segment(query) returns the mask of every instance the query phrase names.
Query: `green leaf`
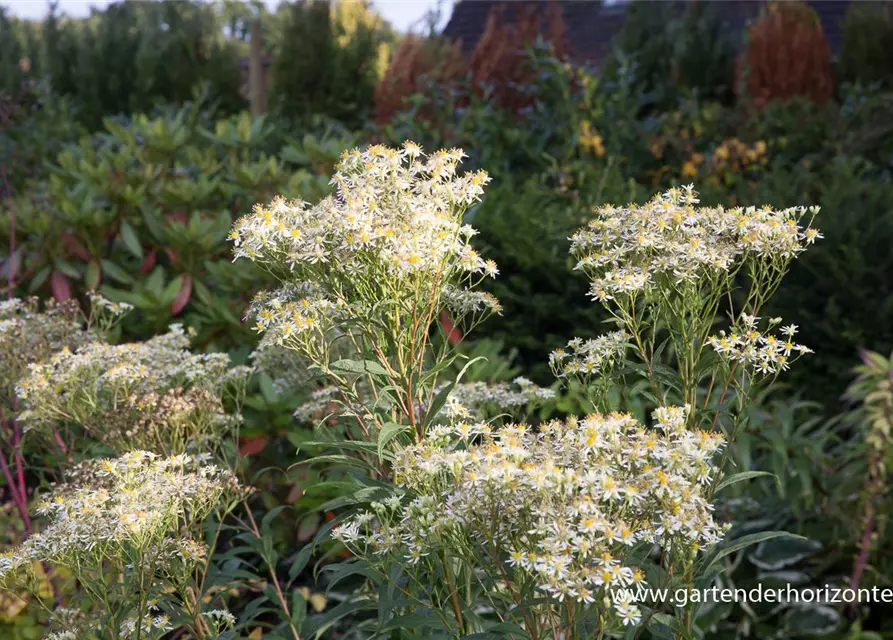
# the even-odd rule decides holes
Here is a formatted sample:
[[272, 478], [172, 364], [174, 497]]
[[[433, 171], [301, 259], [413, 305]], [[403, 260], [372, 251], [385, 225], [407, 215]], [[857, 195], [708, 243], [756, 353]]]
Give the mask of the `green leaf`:
[[159, 297], [165, 304], [171, 304], [175, 299], [182, 288], [183, 278], [182, 276], [177, 276], [164, 288]]
[[342, 359], [331, 364], [330, 368], [338, 372], [357, 374], [388, 375], [386, 369], [376, 362], [369, 360], [358, 360]]
[[394, 617], [381, 627], [379, 631], [387, 631], [393, 629], [412, 629], [421, 627], [425, 627], [435, 629], [446, 629], [444, 622], [433, 610], [418, 610], [411, 613]]
[[[303, 449], [320, 447], [327, 448], [333, 448], [343, 450], [350, 450], [362, 452], [375, 453], [377, 450], [377, 445], [371, 442], [355, 441], [343, 440], [345, 441], [332, 441], [328, 442], [322, 441], [307, 441], [302, 444]], [[296, 453], [301, 450], [299, 448]]]
[[133, 277], [116, 264], [109, 260], [102, 259], [101, 264], [104, 272], [108, 274], [113, 279], [124, 284], [132, 284], [134, 281]]
[[672, 640], [676, 637], [676, 633], [678, 625], [675, 617], [665, 613], [654, 613], [648, 621], [647, 627], [651, 633], [653, 637], [661, 639]]
[[389, 496], [382, 487], [364, 487], [349, 495], [342, 495], [326, 502], [318, 507], [318, 511], [332, 511], [344, 506], [369, 503], [378, 500], [382, 500]]
[[281, 505], [272, 509], [263, 517], [260, 530], [263, 537], [269, 537], [271, 534], [271, 529], [272, 523], [284, 509], [288, 508], [288, 505]]
[[708, 570], [723, 558], [738, 551], [758, 543], [768, 540], [784, 536], [789, 536], [798, 539], [806, 539], [802, 536], [784, 531], [764, 531], [743, 536], [735, 540], [735, 542], [726, 547], [719, 549], [706, 565], [703, 570]]
[[90, 290], [96, 290], [100, 283], [102, 274], [99, 263], [93, 260], [88, 265], [85, 271], [85, 285]]
[[[487, 633], [485, 634], [492, 638], [492, 634], [504, 635], [521, 640], [525, 638], [530, 638], [529, 633], [517, 624], [510, 622], [503, 622], [487, 628]], [[471, 636], [467, 636], [469, 639]]]
[[823, 605], [814, 605], [791, 608], [784, 617], [784, 629], [789, 637], [816, 636], [826, 635], [839, 629], [841, 621], [841, 615], [832, 607]]
[[54, 263], [57, 270], [74, 279], [80, 279], [81, 275], [78, 269], [66, 261], [61, 259], [56, 259]]
[[815, 554], [823, 547], [819, 541], [802, 538], [790, 538], [786, 537], [767, 541], [759, 544], [754, 551], [748, 554], [749, 560], [756, 566], [765, 571], [776, 571], [796, 564], [802, 560]]
[[42, 284], [44, 284], [49, 276], [52, 268], [48, 265], [42, 268], [35, 276], [31, 281], [29, 285], [29, 292], [33, 292], [38, 290]]
[[313, 549], [311, 544], [307, 544], [296, 556], [289, 569], [289, 579], [294, 580], [305, 568], [312, 554]]
[[407, 425], [403, 425], [392, 422], [387, 422], [382, 428], [379, 434], [377, 443], [379, 460], [383, 462], [384, 447], [392, 440], [402, 433], [411, 429], [411, 427]]
[[724, 488], [733, 484], [753, 478], [764, 476], [770, 476], [775, 478], [777, 483], [779, 482], [778, 477], [772, 473], [764, 471], [747, 471], [731, 475], [723, 479], [716, 488], [717, 493]]
[[291, 622], [298, 630], [306, 618], [307, 608], [307, 604], [300, 590], [295, 589], [292, 591], [291, 612]]
[[301, 634], [302, 638], [318, 638], [333, 624], [342, 618], [352, 613], [363, 610], [375, 608], [376, 604], [374, 600], [359, 600], [357, 601], [350, 601], [342, 603], [323, 614], [312, 616], [306, 621], [301, 630]]
[[482, 356], [478, 356], [468, 361], [460, 371], [456, 378], [445, 386], [434, 398], [429, 409], [426, 414], [425, 421], [426, 424], [430, 423], [438, 414], [443, 407], [450, 394], [459, 383], [468, 369], [476, 362], [487, 359]]
[[358, 575], [373, 581], [380, 580], [380, 574], [363, 560], [353, 560], [348, 562], [328, 564], [321, 569], [321, 572], [325, 572], [331, 574], [327, 581], [326, 594], [345, 578]]
[[313, 458], [291, 466], [305, 465], [310, 466], [318, 464], [332, 464], [334, 469], [343, 466], [352, 467], [373, 472], [378, 471], [373, 465], [363, 459], [342, 454], [325, 454], [327, 455], [314, 456]]
[[120, 235], [122, 240], [129, 251], [138, 259], [143, 259], [143, 250], [137, 235], [130, 224], [126, 221], [122, 221], [120, 229]]

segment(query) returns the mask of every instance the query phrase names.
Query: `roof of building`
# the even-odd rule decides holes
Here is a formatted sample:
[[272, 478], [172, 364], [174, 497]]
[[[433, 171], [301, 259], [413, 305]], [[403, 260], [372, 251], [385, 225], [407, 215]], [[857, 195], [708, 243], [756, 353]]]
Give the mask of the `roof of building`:
[[[558, 1], [564, 21], [572, 55], [577, 58], [599, 60], [609, 51], [612, 40], [622, 27], [629, 1], [602, 2], [595, 0]], [[509, 9], [504, 14], [506, 21], [514, 21], [520, 7], [524, 5], [537, 5], [543, 9], [550, 0], [460, 0], [455, 6], [450, 20], [443, 32], [444, 37], [460, 42], [464, 55], [470, 55], [484, 31], [488, 15], [495, 6], [503, 4]], [[817, 13], [832, 52], [839, 51], [842, 40], [842, 24], [851, 0], [810, 0], [806, 3]], [[756, 0], [728, 0], [715, 3], [725, 24], [732, 31], [741, 32], [750, 20], [757, 16], [764, 2]], [[670, 2], [681, 13], [685, 9], [686, 1]], [[658, 0], [637, 0], [635, 1], [666, 5]]]

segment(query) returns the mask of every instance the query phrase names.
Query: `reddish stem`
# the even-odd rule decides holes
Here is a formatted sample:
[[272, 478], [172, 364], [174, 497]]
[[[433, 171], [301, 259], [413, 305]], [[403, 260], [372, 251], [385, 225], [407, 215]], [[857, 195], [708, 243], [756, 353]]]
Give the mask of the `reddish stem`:
[[8, 485], [11, 496], [22, 519], [26, 531], [29, 535], [31, 531], [31, 522], [28, 513], [26, 496], [20, 495], [19, 490], [14, 479], [5, 454], [0, 448], [0, 467]]
[[27, 532], [31, 533], [31, 523], [27, 508], [27, 485], [25, 481], [23, 459], [20, 446], [22, 432], [20, 426], [15, 418], [6, 419], [1, 406], [0, 408], [0, 420], [5, 428], [6, 432], [10, 434], [10, 443], [14, 452], [15, 472], [15, 478], [8, 460], [2, 450], [0, 450], [0, 462], [12, 496], [21, 516]]
[[53, 435], [63, 454], [64, 455], [68, 455], [68, 449], [64, 441], [58, 431], [54, 431]]

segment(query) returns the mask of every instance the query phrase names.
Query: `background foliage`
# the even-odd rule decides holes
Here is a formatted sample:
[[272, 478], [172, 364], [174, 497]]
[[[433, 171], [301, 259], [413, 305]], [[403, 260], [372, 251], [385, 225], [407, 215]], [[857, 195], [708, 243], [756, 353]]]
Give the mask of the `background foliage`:
[[[123, 2], [78, 20], [53, 12], [40, 24], [0, 15], [0, 272], [4, 294], [82, 299], [91, 288], [137, 307], [122, 327], [122, 339], [146, 338], [176, 320], [198, 329], [197, 349], [228, 351], [241, 364], [255, 344], [242, 319], [251, 293], [263, 287], [266, 277], [245, 261], [232, 265], [226, 235], [234, 218], [277, 193], [314, 202], [329, 191], [328, 180], [340, 151], [359, 143], [413, 139], [427, 148], [459, 146], [494, 177], [483, 202], [468, 213], [482, 248], [502, 269], [490, 288], [505, 305], [505, 315], [486, 322], [466, 350], [490, 355], [499, 378], [520, 372], [548, 386], [547, 353], [573, 337], [600, 334], [603, 319], [567, 256], [567, 239], [599, 203], [640, 201], [664, 187], [693, 182], [708, 205], [819, 204], [823, 239], [796, 264], [775, 299], [772, 313], [799, 323], [801, 340], [818, 353], [797, 364], [785, 388], [762, 400], [734, 454], [740, 468], [773, 471], [780, 480], [755, 480], [721, 507], [741, 530], [786, 529], [803, 533], [811, 541], [799, 549], [767, 544], [737, 558], [724, 575], [730, 584], [746, 585], [769, 579], [813, 586], [849, 580], [861, 561], [863, 584], [890, 585], [888, 500], [876, 497], [877, 463], [889, 454], [889, 431], [866, 407], [869, 389], [884, 386], [884, 355], [893, 351], [893, 102], [889, 58], [892, 29], [890, 3], [854, 3], [843, 26], [843, 43], [835, 61], [805, 7], [768, 9], [741, 33], [731, 33], [712, 4], [644, 6], [634, 2], [608, 56], [594, 65], [569, 57], [561, 24], [554, 14], [536, 17], [549, 28], [536, 32], [531, 16], [509, 28], [493, 18], [477, 53], [465, 61], [456, 46], [433, 35], [402, 40], [364, 4], [289, 3], [270, 13], [263, 5]], [[348, 602], [352, 580], [341, 582], [326, 605], [324, 580], [298, 552], [339, 510], [325, 507], [338, 488], [320, 485], [316, 468], [257, 476], [257, 505], [272, 516], [262, 524], [270, 543], [255, 550], [260, 560], [307, 590], [302, 607], [318, 594], [311, 619]], [[804, 612], [733, 607], [709, 612], [719, 638], [748, 627], [759, 637], [826, 635], [873, 638], [865, 629], [891, 632], [876, 606], [852, 610], [837, 606]], [[242, 446], [254, 469], [289, 466], [297, 447], [314, 436], [289, 416], [303, 397], [276, 388], [269, 374], [256, 375], [246, 406]], [[246, 112], [241, 61], [247, 53], [249, 24], [260, 18], [271, 77], [270, 113], [254, 121]], [[30, 611], [6, 612], [14, 637], [38, 637]], [[542, 411], [554, 416], [579, 410], [572, 391]], [[1, 512], [2, 529], [17, 537], [13, 513]], [[861, 349], [882, 355], [863, 355], [859, 383], [849, 388]], [[234, 601], [249, 611], [252, 591], [246, 587]]]

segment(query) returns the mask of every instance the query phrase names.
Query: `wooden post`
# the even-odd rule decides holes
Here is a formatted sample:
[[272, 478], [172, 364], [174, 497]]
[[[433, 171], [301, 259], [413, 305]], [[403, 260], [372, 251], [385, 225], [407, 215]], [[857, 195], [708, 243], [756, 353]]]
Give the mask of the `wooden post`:
[[249, 91], [251, 111], [252, 116], [256, 118], [264, 114], [266, 110], [266, 92], [262, 54], [261, 31], [261, 22], [259, 17], [252, 22], [250, 34], [249, 69]]

